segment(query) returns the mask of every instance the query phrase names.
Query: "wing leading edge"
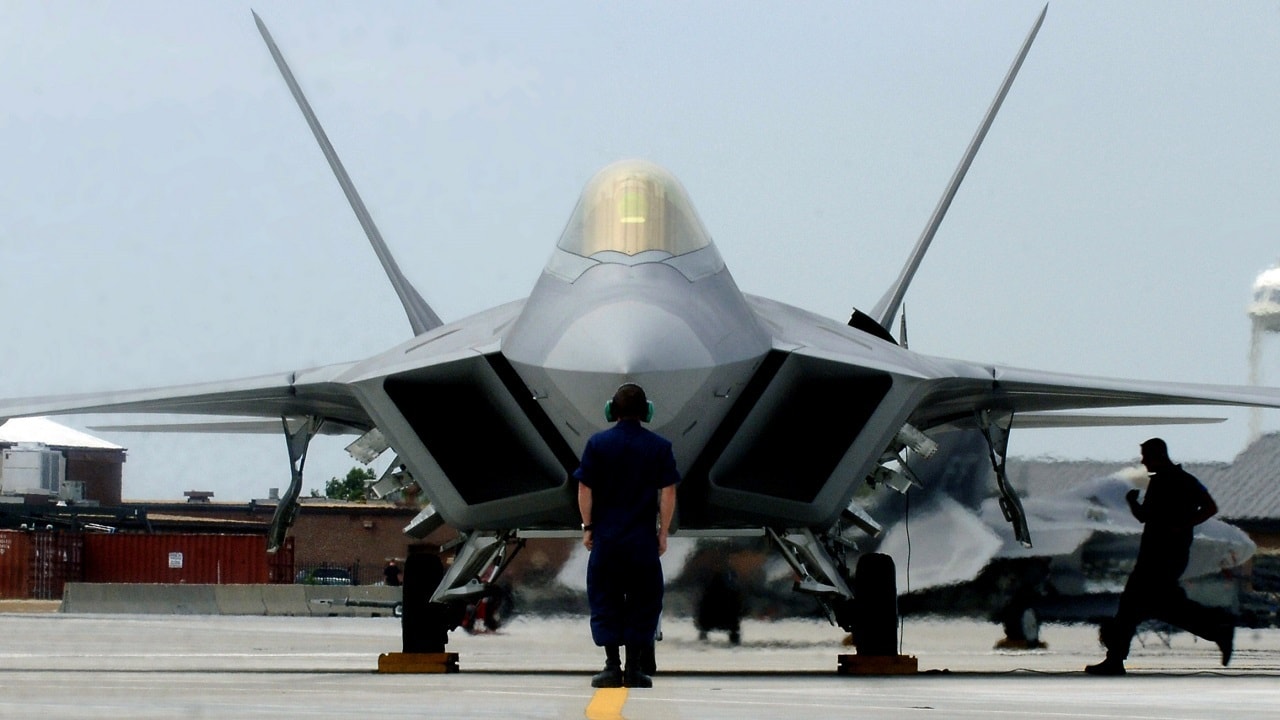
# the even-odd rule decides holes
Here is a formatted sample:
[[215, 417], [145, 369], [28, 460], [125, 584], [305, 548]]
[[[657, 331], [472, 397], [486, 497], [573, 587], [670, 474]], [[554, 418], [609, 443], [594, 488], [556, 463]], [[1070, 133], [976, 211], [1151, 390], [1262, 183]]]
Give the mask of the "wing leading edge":
[[[920, 427], [931, 427], [943, 424], [970, 425], [976, 411], [993, 410], [1017, 415], [1068, 410], [1089, 410], [1120, 407], [1205, 405], [1224, 406], [1280, 407], [1280, 389], [1267, 387], [1167, 382], [1097, 377], [991, 366], [988, 380], [977, 380], [972, 377], [941, 377], [929, 382], [930, 390], [912, 414], [912, 422]], [[1037, 422], [1031, 426], [1044, 427], [1049, 423]]]
[[0, 401], [0, 418], [46, 415], [99, 413], [185, 414], [271, 418], [292, 417], [318, 417], [354, 432], [370, 429], [374, 424], [350, 385], [336, 379], [353, 364], [343, 364], [314, 369], [226, 381], [137, 390], [20, 398]]

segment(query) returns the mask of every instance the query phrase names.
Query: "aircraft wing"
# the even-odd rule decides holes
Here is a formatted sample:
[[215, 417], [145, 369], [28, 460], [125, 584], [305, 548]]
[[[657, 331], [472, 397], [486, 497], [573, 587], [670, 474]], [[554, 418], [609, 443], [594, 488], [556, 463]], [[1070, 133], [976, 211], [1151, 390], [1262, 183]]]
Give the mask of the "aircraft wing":
[[1050, 429], [1097, 427], [1141, 426], [1199, 424], [1213, 424], [1225, 422], [1226, 418], [1218, 417], [1093, 414], [1058, 412], [1020, 414], [1018, 424], [1021, 429], [1035, 428]]
[[[212, 434], [252, 434], [279, 435], [282, 430], [280, 419], [263, 419], [261, 420], [236, 420], [197, 422], [107, 424], [87, 426], [90, 431], [101, 431], [155, 433]], [[362, 434], [364, 428], [330, 420], [326, 422], [317, 430], [317, 434], [326, 435], [343, 435]]]
[[109, 413], [114, 414], [176, 414], [271, 419], [269, 423], [246, 421], [193, 423], [187, 426], [166, 423], [112, 428], [151, 432], [162, 431], [237, 433], [280, 431], [279, 418], [323, 418], [322, 434], [361, 434], [377, 425], [358, 397], [358, 382], [412, 369], [469, 367], [499, 341], [501, 330], [522, 307], [523, 301], [514, 301], [416, 337], [384, 353], [365, 360], [240, 379], [146, 389], [6, 399], [0, 399], [0, 419], [26, 416]]
[[[1280, 388], [1170, 382], [1098, 377], [1009, 367], [920, 355], [867, 333], [784, 303], [748, 295], [747, 300], [764, 325], [773, 333], [775, 347], [793, 355], [820, 359], [833, 373], [860, 368], [880, 369], [910, 378], [919, 388], [908, 422], [923, 430], [936, 427], [973, 428], [977, 411], [988, 410], [1015, 415], [1014, 427], [1062, 427], [1128, 423], [1122, 417], [1110, 422], [1103, 416], [1057, 414], [1053, 412], [1148, 406], [1201, 405], [1280, 407]], [[1163, 419], [1139, 418], [1127, 421], [1142, 424], [1166, 424], [1172, 422], [1214, 422], [1216, 418]], [[1025, 416], [1026, 425], [1018, 421]]]
[[1146, 406], [1200, 405], [1280, 407], [1280, 389], [1267, 387], [1186, 383], [1106, 378], [991, 366], [984, 369], [988, 376], [979, 380], [967, 374], [949, 378], [941, 376], [928, 383], [931, 388], [912, 416], [912, 422], [923, 428], [947, 424], [959, 427], [970, 427], [975, 410], [986, 409], [1012, 412], [1016, 419], [1018, 415], [1057, 411]]
[[138, 390], [21, 398], [0, 400], [0, 418], [27, 416], [94, 413], [149, 413], [259, 417], [277, 419], [283, 417], [321, 417], [350, 432], [361, 432], [373, 426], [373, 422], [359, 402], [351, 386], [336, 379], [353, 364], [342, 364], [307, 370], [226, 381]]

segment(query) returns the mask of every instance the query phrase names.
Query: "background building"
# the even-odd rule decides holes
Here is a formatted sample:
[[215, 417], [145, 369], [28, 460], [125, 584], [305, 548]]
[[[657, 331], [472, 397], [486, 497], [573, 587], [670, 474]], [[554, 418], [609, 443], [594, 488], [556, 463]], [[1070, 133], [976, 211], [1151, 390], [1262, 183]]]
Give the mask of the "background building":
[[64, 426], [44, 418], [14, 418], [0, 425], [0, 502], [35, 503], [54, 503], [61, 501], [103, 505], [119, 505], [122, 498], [122, 467], [127, 455], [124, 448]]

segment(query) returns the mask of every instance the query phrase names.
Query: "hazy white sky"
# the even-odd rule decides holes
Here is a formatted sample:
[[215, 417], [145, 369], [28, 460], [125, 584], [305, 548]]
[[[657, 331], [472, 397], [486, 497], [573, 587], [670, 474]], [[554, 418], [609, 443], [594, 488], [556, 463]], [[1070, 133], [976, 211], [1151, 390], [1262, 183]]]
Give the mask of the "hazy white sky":
[[[588, 177], [611, 160], [638, 156], [664, 165], [682, 180], [741, 288], [836, 318], [873, 306], [903, 263], [1042, 3], [1014, 2], [381, 3], [256, 2], [402, 267], [446, 322], [528, 294]], [[253, 25], [249, 7], [227, 2], [7, 2], [0, 4], [0, 397], [158, 386], [263, 374], [357, 359], [390, 347], [411, 332], [398, 303]], [[1249, 328], [1245, 310], [1253, 277], [1280, 258], [1280, 2], [1063, 2], [1052, 3], [1044, 27], [906, 299], [911, 348], [930, 354], [1100, 376], [1201, 382], [1246, 383]], [[248, 499], [289, 482], [283, 439], [99, 433], [129, 449], [125, 497], [174, 498], [189, 489], [214, 490], [218, 499]], [[1015, 431], [1011, 454], [1125, 459], [1155, 430]], [[1248, 411], [1194, 410], [1231, 417], [1225, 425], [1159, 430], [1180, 460], [1230, 460], [1246, 443]], [[320, 439], [307, 466], [308, 490], [352, 467], [341, 440]], [[1280, 346], [1264, 352], [1270, 379], [1280, 384]], [[80, 428], [105, 419], [75, 417], [63, 421]]]

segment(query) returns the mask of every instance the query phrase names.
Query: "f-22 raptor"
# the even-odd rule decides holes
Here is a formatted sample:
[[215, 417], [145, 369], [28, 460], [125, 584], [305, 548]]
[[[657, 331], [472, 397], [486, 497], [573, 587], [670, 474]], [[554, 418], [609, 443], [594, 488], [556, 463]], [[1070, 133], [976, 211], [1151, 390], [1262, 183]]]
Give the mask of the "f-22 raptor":
[[888, 636], [859, 633], [859, 652], [892, 653], [897, 615], [893, 564], [886, 555], [861, 554], [853, 537], [881, 530], [868, 496], [911, 483], [903, 453], [932, 451], [931, 432], [979, 428], [991, 452], [1002, 509], [1020, 543], [1032, 542], [1021, 506], [1002, 469], [1011, 427], [1119, 422], [1112, 416], [1067, 416], [1053, 411], [1182, 404], [1280, 407], [1280, 389], [1104, 379], [937, 358], [910, 351], [891, 332], [906, 291], [1045, 19], [1041, 11], [901, 272], [872, 310], [842, 322], [740, 291], [681, 183], [654, 164], [630, 159], [607, 166], [589, 180], [529, 297], [448, 323], [442, 321], [399, 269], [277, 46], [255, 12], [257, 26], [401, 300], [414, 334], [406, 342], [365, 360], [262, 377], [177, 387], [0, 401], [0, 417], [77, 413], [168, 413], [238, 417], [245, 420], [181, 426], [188, 431], [283, 431], [290, 452], [292, 477], [274, 518], [273, 539], [280, 540], [296, 512], [308, 442], [319, 433], [354, 435], [353, 452], [371, 460], [390, 448], [396, 454], [382, 485], [418, 484], [430, 504], [407, 531], [419, 537], [446, 523], [461, 533], [455, 561], [429, 583], [406, 576], [406, 591], [427, 585], [429, 626], [443, 637], [458, 614], [450, 610], [482, 594], [528, 537], [576, 535], [579, 522], [571, 476], [589, 435], [606, 426], [603, 403], [625, 381], [641, 384], [656, 407], [651, 427], [672, 441], [681, 476], [676, 533], [687, 536], [756, 534], [769, 536], [799, 577], [796, 588], [817, 597], [833, 622], [846, 629], [888, 627]]

